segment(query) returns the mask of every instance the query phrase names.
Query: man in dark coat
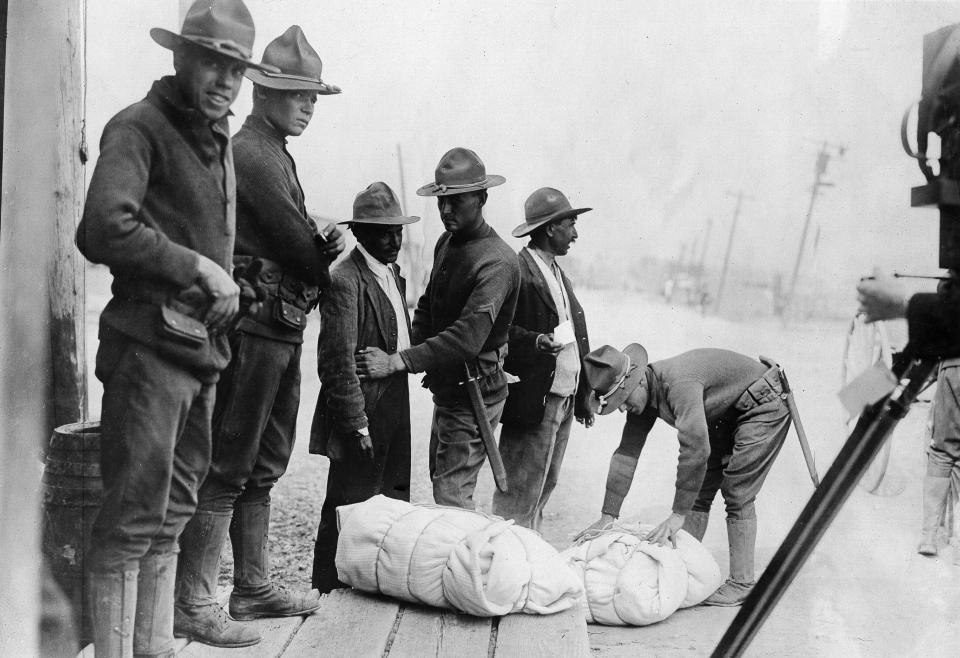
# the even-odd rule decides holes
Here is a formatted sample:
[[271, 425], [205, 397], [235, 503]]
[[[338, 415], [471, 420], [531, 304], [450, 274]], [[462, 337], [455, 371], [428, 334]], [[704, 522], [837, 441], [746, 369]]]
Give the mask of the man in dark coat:
[[[296, 25], [266, 46], [262, 62], [279, 68], [279, 73], [247, 72], [254, 85], [253, 111], [233, 140], [238, 185], [237, 232], [234, 265], [259, 271], [258, 283], [265, 296], [256, 314], [242, 318], [229, 335], [233, 357], [218, 385], [213, 420], [213, 457], [208, 475], [199, 492], [198, 511], [182, 533], [174, 634], [214, 646], [237, 647], [260, 641], [255, 628], [232, 621], [305, 614], [320, 606], [317, 595], [290, 593], [270, 583], [269, 548], [270, 492], [287, 467], [293, 447], [299, 402], [301, 350], [306, 319], [329, 280], [328, 266], [345, 245], [336, 226], [325, 226], [322, 234], [308, 213], [294, 163], [286, 148], [286, 138], [302, 135], [311, 119], [317, 94], [338, 94], [340, 89], [321, 81], [322, 61]], [[229, 603], [230, 618], [225, 615], [216, 600], [219, 557], [228, 533], [233, 547], [234, 584]]]
[[173, 52], [174, 75], [156, 80], [146, 98], [118, 113], [106, 125], [75, 242], [89, 260], [108, 265], [113, 276], [112, 297], [101, 315], [96, 372], [104, 387], [101, 421], [102, 503], [94, 523], [88, 557], [88, 588], [97, 656], [173, 655], [172, 627], [177, 539], [197, 505], [196, 490], [209, 469], [215, 382], [231, 356], [225, 330], [238, 311], [240, 289], [229, 274], [235, 229], [235, 181], [227, 114], [240, 89], [243, 74], [249, 65], [254, 37], [253, 19], [241, 0], [196, 1], [187, 12], [180, 35], [158, 27], [150, 31], [154, 41]]
[[593, 414], [588, 403], [590, 391], [581, 366], [581, 358], [590, 351], [584, 314], [568, 279], [557, 263], [557, 257], [565, 255], [578, 236], [576, 226], [577, 217], [590, 208], [574, 209], [559, 190], [547, 187], [534, 191], [525, 202], [525, 222], [511, 232], [514, 237], [530, 236], [530, 243], [520, 251], [521, 286], [513, 321], [509, 331], [509, 349], [505, 364], [506, 371], [521, 380], [511, 384], [503, 415], [499, 447], [507, 474], [508, 492], [494, 491], [493, 513], [535, 530], [540, 530], [543, 508], [557, 483], [573, 419], [589, 427], [593, 425]]
[[[356, 360], [360, 378], [379, 379], [400, 372], [427, 372], [424, 381], [433, 394], [435, 407], [430, 444], [430, 467], [435, 503], [470, 509], [474, 508], [473, 491], [486, 454], [478, 423], [483, 422], [494, 428], [499, 422], [507, 392], [507, 378], [503, 369], [509, 327], [515, 308], [519, 285], [519, 266], [516, 255], [486, 222], [483, 213], [488, 188], [505, 183], [503, 176], [487, 175], [482, 161], [472, 150], [457, 147], [445, 153], [435, 171], [435, 181], [417, 189], [418, 196], [438, 196], [438, 206], [446, 231], [437, 241], [433, 266], [426, 290], [419, 300], [412, 323], [412, 347], [389, 356], [377, 348], [370, 348]], [[482, 409], [474, 410], [465, 384], [467, 367], [479, 386]]]
[[410, 421], [408, 376], [403, 371], [381, 379], [358, 379], [354, 356], [374, 347], [389, 355], [410, 346], [410, 322], [405, 300], [405, 284], [396, 262], [402, 244], [403, 226], [420, 220], [403, 215], [395, 195], [385, 183], [376, 182], [357, 195], [353, 207], [353, 219], [348, 224], [359, 245], [331, 273], [331, 285], [322, 293], [318, 364], [321, 387], [311, 434], [310, 453], [325, 455], [331, 460], [315, 546], [312, 583], [323, 594], [343, 585], [337, 578], [335, 559], [338, 536], [336, 510], [338, 506], [361, 502], [379, 493], [408, 502], [410, 479]]
[[611, 459], [601, 517], [584, 532], [605, 527], [619, 516], [620, 508], [628, 492], [649, 431], [659, 417], [676, 429], [680, 444], [675, 495], [670, 516], [650, 532], [645, 539], [662, 545], [669, 541], [675, 543], [675, 534], [682, 528], [700, 540], [706, 531], [709, 511], [718, 489], [724, 497], [730, 560], [729, 579], [704, 601], [705, 605], [740, 606], [754, 584], [754, 552], [757, 528], [755, 499], [783, 443], [791, 423], [778, 368], [728, 350], [709, 348], [692, 350], [648, 365], [646, 351], [638, 344], [630, 344], [622, 352], [606, 345], [586, 355], [583, 365], [594, 396], [590, 399], [602, 416], [618, 409], [628, 412], [621, 442]]

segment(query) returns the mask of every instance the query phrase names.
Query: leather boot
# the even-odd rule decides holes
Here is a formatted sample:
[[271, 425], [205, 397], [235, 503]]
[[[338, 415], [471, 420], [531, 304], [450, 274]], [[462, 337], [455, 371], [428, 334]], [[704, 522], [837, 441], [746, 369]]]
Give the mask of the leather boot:
[[260, 642], [260, 636], [256, 630], [239, 623], [230, 617], [216, 601], [216, 591], [220, 553], [226, 538], [230, 522], [230, 514], [198, 511], [186, 526], [180, 538], [180, 554], [177, 572], [177, 594], [173, 625], [174, 637], [184, 637], [211, 646], [232, 648], [250, 646]]
[[947, 498], [950, 481], [950, 477], [936, 476], [927, 474], [924, 478], [923, 485], [922, 524], [921, 537], [918, 544], [918, 553], [927, 556], [936, 556], [938, 552], [938, 537], [940, 522], [947, 502]]
[[699, 541], [702, 541], [704, 535], [707, 528], [709, 517], [709, 512], [697, 511], [693, 510], [686, 515], [683, 527], [682, 529], [686, 531]]
[[728, 535], [730, 570], [728, 580], [703, 602], [703, 605], [727, 606], [740, 606], [746, 598], [755, 583], [754, 574], [754, 556], [757, 528], [756, 518], [746, 519], [728, 519], [726, 521]]
[[157, 657], [170, 658], [175, 655], [173, 645], [173, 615], [177, 557], [175, 553], [149, 554], [140, 560], [140, 569], [138, 577], [137, 602], [135, 621], [133, 651], [135, 657]]
[[101, 573], [94, 572], [88, 573], [89, 596], [96, 658], [132, 658], [133, 652], [134, 618], [136, 613], [137, 597], [137, 570]]
[[249, 620], [268, 617], [284, 617], [308, 614], [320, 606], [318, 591], [307, 594], [290, 593], [270, 583], [268, 543], [270, 510], [270, 503], [241, 503], [235, 506], [230, 532], [234, 558], [234, 588], [230, 597], [229, 609], [231, 616], [238, 620]]

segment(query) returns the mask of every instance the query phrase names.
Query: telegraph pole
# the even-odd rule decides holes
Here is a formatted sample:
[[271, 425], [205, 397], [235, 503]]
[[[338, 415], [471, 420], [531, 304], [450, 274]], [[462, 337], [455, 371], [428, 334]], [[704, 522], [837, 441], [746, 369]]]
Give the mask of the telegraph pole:
[[832, 187], [833, 183], [824, 181], [823, 178], [832, 155], [831, 151], [835, 150], [837, 156], [842, 156], [846, 150], [845, 146], [824, 141], [817, 155], [815, 170], [815, 179], [812, 187], [810, 200], [801, 237], [797, 255], [791, 277], [785, 303], [780, 306], [782, 313], [793, 304], [800, 266], [805, 250], [805, 245], [811, 221], [814, 206], [821, 187]]
[[721, 301], [729, 266], [736, 227], [742, 204], [743, 198], [752, 198], [745, 195], [742, 189], [737, 193], [737, 202], [734, 211], [724, 261], [722, 268], [716, 297], [714, 301], [714, 310], [719, 311]]

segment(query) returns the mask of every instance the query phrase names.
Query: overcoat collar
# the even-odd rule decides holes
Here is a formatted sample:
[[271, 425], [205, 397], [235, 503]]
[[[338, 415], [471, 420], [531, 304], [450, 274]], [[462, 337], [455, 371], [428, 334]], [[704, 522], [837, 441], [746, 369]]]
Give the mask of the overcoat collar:
[[533, 282], [534, 288], [540, 296], [548, 308], [552, 308], [560, 319], [560, 314], [557, 308], [547, 282], [539, 265], [535, 262], [534, 257], [530, 252], [529, 248], [525, 247], [520, 250], [520, 259], [528, 271], [530, 279]]
[[[380, 286], [376, 277], [368, 266], [362, 253], [355, 247], [351, 252], [350, 256], [359, 272], [364, 285], [365, 293], [370, 300], [381, 336], [386, 344], [390, 344], [389, 338], [390, 334], [386, 317], [384, 315], [385, 310], [392, 307], [390, 301]], [[399, 288], [401, 295], [405, 294], [403, 277], [398, 272], [397, 277], [400, 282]], [[397, 322], [405, 321], [410, 327], [405, 304], [404, 305], [404, 319], [397, 318]]]

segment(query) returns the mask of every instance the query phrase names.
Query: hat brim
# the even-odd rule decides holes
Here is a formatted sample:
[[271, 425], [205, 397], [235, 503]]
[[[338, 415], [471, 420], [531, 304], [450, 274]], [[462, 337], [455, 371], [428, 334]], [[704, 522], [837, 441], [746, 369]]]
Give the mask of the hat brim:
[[606, 404], [600, 409], [599, 399], [595, 391], [590, 395], [589, 403], [591, 410], [597, 415], [607, 415], [617, 410], [619, 407], [641, 382], [648, 362], [648, 356], [646, 350], [640, 345], [632, 342], [621, 351], [630, 358], [631, 368], [620, 389], [606, 399]]
[[341, 87], [301, 76], [264, 72], [257, 69], [248, 69], [244, 75], [254, 83], [271, 89], [295, 91], [314, 91], [320, 95], [334, 95], [342, 92]]
[[487, 175], [485, 180], [469, 186], [452, 188], [435, 182], [427, 184], [417, 189], [416, 194], [419, 196], [446, 196], [478, 191], [501, 185], [507, 180], [503, 176], [495, 175]]
[[270, 65], [260, 64], [229, 49], [208, 43], [201, 39], [177, 34], [163, 28], [152, 28], [149, 33], [152, 39], [159, 45], [172, 51], [182, 44], [187, 43], [195, 45], [243, 63], [249, 68], [271, 73], [279, 73], [279, 69]]
[[421, 218], [418, 216], [392, 216], [390, 217], [382, 217], [358, 218], [336, 222], [339, 224], [361, 224], [384, 225], [405, 225], [419, 222]]
[[510, 234], [514, 237], [523, 237], [537, 228], [547, 223], [577, 216], [581, 214], [589, 211], [593, 208], [580, 208], [578, 209], [572, 209], [561, 211], [542, 219], [537, 220], [533, 223], [523, 223], [516, 227]]

